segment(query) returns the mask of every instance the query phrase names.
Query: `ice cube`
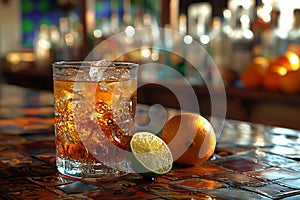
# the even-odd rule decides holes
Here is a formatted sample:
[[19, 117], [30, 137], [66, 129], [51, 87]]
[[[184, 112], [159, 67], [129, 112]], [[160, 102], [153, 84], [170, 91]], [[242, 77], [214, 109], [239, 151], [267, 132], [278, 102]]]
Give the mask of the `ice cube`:
[[130, 72], [126, 67], [124, 68], [123, 69], [122, 64], [117, 64], [117, 65], [113, 62], [106, 59], [102, 59], [102, 60], [92, 62], [91, 65], [89, 72], [89, 75], [91, 80], [102, 81], [112, 82], [119, 81], [125, 81], [130, 79]]
[[121, 81], [125, 81], [130, 79], [130, 73], [128, 69], [122, 69], [121, 71], [121, 75], [120, 79]]
[[115, 67], [109, 67], [103, 72], [102, 79], [102, 80], [117, 81], [125, 81], [130, 79], [130, 73], [128, 69], [121, 68]]
[[113, 62], [107, 59], [101, 59], [103, 60], [95, 61], [91, 62], [91, 66], [89, 72], [90, 79], [95, 81], [100, 80], [106, 80], [105, 76], [104, 75], [104, 68], [113, 67], [115, 66]]
[[100, 79], [99, 78], [100, 76], [101, 78], [103, 74], [103, 70], [101, 68], [97, 67], [90, 67], [89, 72], [90, 79], [95, 81]]
[[115, 66], [113, 62], [107, 59], [103, 59], [101, 60], [100, 60], [92, 62], [92, 66], [98, 67], [102, 66], [100, 67], [104, 67]]

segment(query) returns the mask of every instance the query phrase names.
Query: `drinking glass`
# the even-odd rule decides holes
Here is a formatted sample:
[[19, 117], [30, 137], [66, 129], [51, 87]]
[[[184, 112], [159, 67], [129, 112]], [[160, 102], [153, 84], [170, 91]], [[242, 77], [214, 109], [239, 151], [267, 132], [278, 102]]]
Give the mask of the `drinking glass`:
[[56, 153], [56, 164], [59, 172], [65, 175], [80, 178], [111, 178], [123, 175], [131, 170], [126, 158], [126, 145], [134, 131], [135, 123], [134, 119], [136, 108], [137, 71], [138, 65], [133, 63], [121, 62], [112, 62], [105, 60], [98, 61], [63, 61], [52, 63], [53, 73], [55, 113], [54, 121], [55, 125]]

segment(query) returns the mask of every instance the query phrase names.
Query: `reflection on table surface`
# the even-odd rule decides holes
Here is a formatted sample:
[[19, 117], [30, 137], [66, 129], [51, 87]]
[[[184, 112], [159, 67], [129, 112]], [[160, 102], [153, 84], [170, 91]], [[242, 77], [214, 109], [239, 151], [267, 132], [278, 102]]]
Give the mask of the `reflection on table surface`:
[[[88, 180], [71, 180], [59, 175], [55, 166], [55, 148], [53, 128], [53, 96], [51, 92], [32, 90], [10, 85], [0, 85], [0, 199], [19, 199], [23, 198], [42, 199], [64, 198], [71, 199], [184, 199], [279, 199], [287, 197], [287, 199], [300, 199], [300, 132], [295, 130], [231, 120], [226, 120], [222, 133], [219, 138], [214, 156], [208, 161], [196, 166], [183, 166], [175, 164], [171, 172], [153, 180], [147, 180], [136, 174], [130, 174], [117, 179], [92, 182]], [[150, 129], [154, 131], [160, 131], [162, 121], [178, 112], [177, 111], [156, 106], [150, 107], [139, 104], [137, 112], [137, 121], [140, 125], [138, 129]]]

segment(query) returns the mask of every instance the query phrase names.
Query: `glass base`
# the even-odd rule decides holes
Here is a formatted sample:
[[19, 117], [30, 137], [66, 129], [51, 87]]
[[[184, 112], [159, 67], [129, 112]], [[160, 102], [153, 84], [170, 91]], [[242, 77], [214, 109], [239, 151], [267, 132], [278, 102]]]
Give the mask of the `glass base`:
[[[66, 158], [62, 158], [57, 156], [56, 159], [56, 165], [59, 172], [64, 175], [74, 178], [80, 178], [78, 179], [85, 178], [86, 178], [109, 179], [119, 177], [128, 174], [131, 170], [126, 160], [120, 161], [116, 163], [115, 164], [116, 168], [109, 167], [99, 162], [97, 163], [84, 163], [77, 161], [71, 160]], [[118, 170], [121, 169], [123, 170]]]

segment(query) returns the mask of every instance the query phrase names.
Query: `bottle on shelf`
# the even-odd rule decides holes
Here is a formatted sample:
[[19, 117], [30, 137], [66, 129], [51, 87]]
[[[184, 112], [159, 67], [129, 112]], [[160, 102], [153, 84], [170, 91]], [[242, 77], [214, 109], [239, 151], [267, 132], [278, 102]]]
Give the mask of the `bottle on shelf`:
[[69, 34], [70, 28], [69, 30], [70, 23], [69, 19], [66, 17], [61, 17], [59, 20], [59, 35], [60, 35], [58, 44], [57, 45], [54, 50], [54, 60], [70, 60], [71, 58], [71, 47], [70, 49], [71, 41], [71, 35]]
[[254, 35], [253, 48], [253, 55], [254, 57], [258, 56], [262, 56], [261, 43], [261, 34], [265, 29], [269, 27], [270, 16], [269, 12], [271, 12], [269, 10], [271, 7], [272, 6], [258, 5], [255, 10], [255, 14], [254, 19], [251, 24], [251, 30], [252, 30]]
[[70, 21], [69, 34], [69, 35], [71, 42], [69, 43], [71, 48], [71, 59], [73, 60], [77, 60], [82, 59], [81, 56], [81, 48], [83, 44], [83, 27], [77, 15], [73, 14], [68, 17]]
[[52, 40], [54, 55], [54, 61], [65, 60], [74, 60], [81, 59], [81, 48], [83, 44], [83, 28], [81, 23], [80, 23], [77, 15], [71, 15], [67, 17], [61, 17], [59, 20], [58, 29], [58, 33], [53, 27], [53, 33], [51, 34], [59, 35], [59, 39], [56, 38], [53, 42]]
[[111, 31], [112, 34], [117, 34], [120, 30], [120, 23], [118, 14], [115, 12], [113, 12], [110, 17], [110, 21]]
[[52, 60], [52, 53], [51, 48], [50, 33], [48, 25], [44, 24], [41, 24], [38, 31], [37, 32], [35, 37], [34, 48], [35, 60], [36, 66], [38, 66], [40, 68], [44, 68], [49, 66]]
[[[209, 27], [211, 19], [212, 12], [212, 8], [210, 4], [206, 2], [201, 3], [196, 3], [189, 6], [187, 11], [187, 35], [183, 38], [185, 47], [184, 53], [185, 57], [184, 70], [184, 75], [189, 82], [194, 85], [201, 85], [208, 81], [211, 81], [211, 64], [207, 62], [211, 60], [208, 56], [209, 46], [210, 37], [209, 39]], [[182, 29], [180, 24], [180, 31], [182, 34]]]
[[187, 34], [187, 18], [185, 14], [180, 14], [178, 22], [178, 30], [180, 34], [185, 35]]
[[293, 26], [288, 35], [287, 43], [287, 50], [296, 53], [300, 58], [300, 9], [295, 9], [294, 12], [294, 17]]
[[279, 10], [273, 9], [271, 12], [271, 17], [270, 26], [262, 31], [260, 38], [261, 46], [262, 56], [268, 59], [272, 59], [277, 57], [285, 53], [287, 46], [287, 31], [286, 31], [280, 27], [278, 21], [279, 23], [280, 12]]
[[233, 29], [230, 38], [231, 36], [231, 43], [232, 45], [230, 66], [233, 71], [238, 74], [242, 74], [240, 73], [248, 66], [252, 59], [252, 51], [254, 34], [253, 33], [250, 29], [250, 18], [248, 15], [244, 14], [244, 8], [241, 6], [239, 6], [236, 11], [235, 27]]
[[231, 59], [231, 40], [230, 35], [232, 30], [229, 24], [230, 16], [231, 14], [229, 10], [224, 10], [222, 17], [214, 17], [213, 20], [212, 24], [212, 28], [209, 34], [210, 41], [209, 46], [209, 51], [212, 58], [216, 66], [215, 70], [219, 70], [220, 73], [223, 79], [224, 80], [219, 80], [219, 77], [215, 75], [214, 70], [212, 73], [212, 81], [217, 84], [221, 81], [226, 83], [231, 81], [226, 78], [225, 76], [229, 67], [231, 64], [230, 57]]

